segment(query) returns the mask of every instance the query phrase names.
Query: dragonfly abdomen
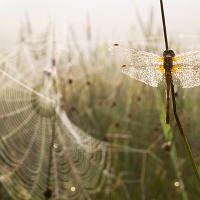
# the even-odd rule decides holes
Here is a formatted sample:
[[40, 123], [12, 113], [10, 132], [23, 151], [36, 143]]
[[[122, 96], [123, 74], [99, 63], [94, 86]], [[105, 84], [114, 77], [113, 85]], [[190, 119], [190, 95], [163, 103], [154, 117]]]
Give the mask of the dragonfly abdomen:
[[164, 69], [167, 71], [171, 71], [171, 70], [173, 66], [173, 61], [172, 57], [164, 57]]

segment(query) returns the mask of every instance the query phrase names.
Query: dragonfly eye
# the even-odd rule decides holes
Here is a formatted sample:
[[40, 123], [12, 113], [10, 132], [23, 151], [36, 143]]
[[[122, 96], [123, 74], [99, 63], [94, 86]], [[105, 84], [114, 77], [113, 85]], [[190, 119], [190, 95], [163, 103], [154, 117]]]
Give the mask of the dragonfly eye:
[[171, 57], [175, 57], [175, 54], [173, 50], [165, 50], [163, 53], [163, 57], [169, 57], [167, 56]]

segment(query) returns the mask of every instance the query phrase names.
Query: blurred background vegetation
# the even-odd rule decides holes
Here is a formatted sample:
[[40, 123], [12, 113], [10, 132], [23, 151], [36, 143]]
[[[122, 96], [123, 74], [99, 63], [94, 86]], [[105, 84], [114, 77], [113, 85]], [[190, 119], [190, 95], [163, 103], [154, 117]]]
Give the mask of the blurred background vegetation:
[[[62, 91], [64, 95], [65, 109], [72, 121], [87, 133], [100, 140], [121, 147], [121, 151], [110, 150], [112, 154], [111, 167], [111, 172], [115, 177], [115, 179], [109, 179], [102, 190], [91, 198], [95, 200], [172, 200], [199, 200], [200, 189], [193, 174], [192, 169], [182, 144], [173, 116], [171, 111], [171, 126], [165, 125], [165, 89], [164, 85], [155, 89], [121, 74], [117, 58], [111, 55], [108, 49], [109, 45], [107, 42], [99, 43], [93, 41], [90, 24], [85, 31], [87, 42], [84, 47], [77, 41], [72, 26], [69, 32], [69, 38], [70, 42], [63, 51], [63, 60], [59, 60], [58, 67], [60, 70], [59, 76], [62, 80]], [[200, 112], [199, 103], [200, 99], [199, 88], [185, 90], [178, 88], [176, 93], [178, 108], [178, 112], [186, 134], [192, 147], [195, 159], [198, 165], [200, 164], [199, 150], [200, 132], [199, 117]], [[153, 10], [151, 10], [149, 16], [149, 21], [144, 24], [142, 19], [138, 13], [137, 16], [140, 26], [140, 30], [135, 30], [135, 34], [127, 38], [127, 43], [130, 48], [135, 48], [161, 54], [161, 50], [163, 46], [163, 42], [161, 29], [155, 27]], [[180, 44], [177, 44], [175, 36], [171, 40], [171, 45], [177, 53], [182, 50]], [[0, 190], [0, 199], [6, 200], [11, 199], [1, 185]], [[137, 39], [137, 33], [142, 31], [145, 42], [141, 44]], [[70, 65], [69, 71], [65, 69]]]

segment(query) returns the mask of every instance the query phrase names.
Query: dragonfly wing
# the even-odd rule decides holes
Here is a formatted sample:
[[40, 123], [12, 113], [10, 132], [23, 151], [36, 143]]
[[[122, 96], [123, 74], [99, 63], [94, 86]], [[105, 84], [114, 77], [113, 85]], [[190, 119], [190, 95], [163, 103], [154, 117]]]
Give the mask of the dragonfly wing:
[[184, 53], [176, 56], [174, 65], [176, 69], [174, 73], [173, 72], [174, 81], [179, 85], [184, 88], [189, 88], [193, 87], [198, 86], [200, 85], [200, 52], [198, 51], [191, 51], [193, 52]]
[[189, 88], [193, 87], [198, 86], [200, 85], [200, 63], [198, 67], [199, 68], [193, 66], [187, 65], [188, 66], [181, 65], [175, 73], [173, 73], [173, 79], [176, 84], [181, 86], [183, 88]]
[[140, 69], [135, 68], [135, 66], [129, 65], [128, 65], [122, 69], [122, 72], [137, 80], [138, 80], [153, 87], [158, 87], [159, 83], [163, 80], [164, 76], [163, 75], [159, 70], [158, 67], [156, 70], [152, 68], [154, 67], [152, 66], [150, 66], [143, 68], [142, 64], [140, 68]]
[[192, 52], [188, 52], [180, 54], [175, 57], [175, 64], [178, 65], [183, 65], [184, 67], [188, 65], [190, 66], [194, 66], [194, 67], [199, 65], [200, 61], [200, 51], [190, 51]]
[[159, 56], [154, 54], [142, 51], [139, 51], [117, 45], [115, 47], [119, 54], [118, 58], [121, 60], [122, 72], [137, 80], [141, 81], [151, 86], [156, 87], [159, 85], [159, 84], [163, 79], [164, 70], [163, 65], [163, 61], [162, 57]]

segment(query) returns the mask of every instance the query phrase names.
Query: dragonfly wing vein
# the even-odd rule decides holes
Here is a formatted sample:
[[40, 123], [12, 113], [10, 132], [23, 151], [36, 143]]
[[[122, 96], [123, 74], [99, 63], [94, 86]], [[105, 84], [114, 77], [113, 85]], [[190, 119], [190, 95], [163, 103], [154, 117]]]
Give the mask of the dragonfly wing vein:
[[187, 65], [187, 67], [183, 67], [181, 70], [181, 66], [173, 75], [174, 79], [176, 84], [181, 86], [183, 88], [191, 88], [200, 85], [200, 66], [199, 64], [198, 68], [193, 66]]
[[200, 51], [190, 51], [192, 52], [183, 53], [176, 56], [174, 64], [177, 68], [176, 72], [173, 75], [176, 83], [182, 87], [185, 88], [189, 88], [193, 87], [198, 86], [200, 85]]
[[156, 87], [157, 87], [162, 80], [163, 80], [164, 70], [159, 69], [163, 66], [163, 61], [162, 57], [159, 56], [149, 52], [141, 51], [136, 50], [119, 45], [115, 45], [117, 46], [114, 46], [115, 54], [117, 53], [117, 57], [116, 57], [122, 67], [122, 72], [130, 76], [130, 77], [145, 83], [151, 86]]
[[130, 76], [130, 77], [140, 81], [153, 87], [158, 87], [159, 83], [163, 81], [164, 79], [164, 78], [163, 74], [156, 69], [156, 71], [154, 68], [154, 70], [150, 68], [145, 68], [138, 69], [134, 67], [130, 66], [128, 66], [122, 69], [123, 74], [124, 73]]

